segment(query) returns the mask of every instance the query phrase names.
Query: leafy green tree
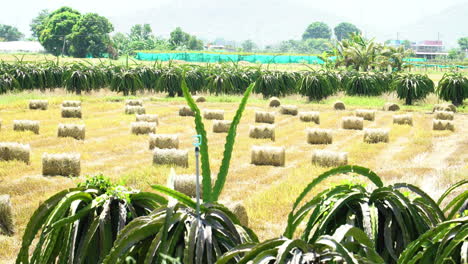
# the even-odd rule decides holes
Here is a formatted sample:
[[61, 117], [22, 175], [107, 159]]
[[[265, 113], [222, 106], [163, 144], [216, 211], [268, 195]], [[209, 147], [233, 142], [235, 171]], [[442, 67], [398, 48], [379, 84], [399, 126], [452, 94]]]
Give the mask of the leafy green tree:
[[358, 34], [362, 32], [354, 25], [350, 23], [346, 22], [342, 22], [335, 27], [334, 30], [335, 35], [338, 41], [340, 41], [343, 39], [348, 38], [351, 33], [356, 33]]
[[464, 38], [460, 38], [458, 41], [458, 45], [459, 43], [460, 49], [461, 49], [465, 51], [467, 51], [468, 49], [468, 37], [462, 37]]
[[314, 38], [330, 39], [331, 37], [331, 30], [328, 25], [322, 22], [314, 22], [308, 26], [306, 30], [303, 34], [302, 36], [303, 40]]
[[455, 49], [450, 49], [448, 52], [448, 59], [455, 60], [463, 60], [465, 55], [465, 54], [462, 50], [453, 48]]
[[190, 36], [187, 45], [188, 49], [193, 50], [203, 50], [203, 41], [200, 40], [195, 37], [197, 36], [192, 36], [194, 35]]
[[170, 37], [169, 42], [174, 48], [178, 46], [186, 45], [187, 44], [189, 39], [190, 39], [190, 35], [182, 30], [179, 26], [175, 30], [170, 33]]
[[6, 41], [17, 41], [24, 37], [24, 34], [23, 34], [15, 27], [8, 25], [4, 25], [0, 24], [0, 39], [4, 39]]
[[32, 22], [31, 20], [30, 28], [32, 32], [32, 36], [37, 39], [38, 38], [39, 38], [41, 32], [44, 28], [48, 18], [49, 18], [50, 14], [48, 10], [46, 9], [44, 9], [40, 11], [37, 17], [33, 18]]
[[242, 43], [242, 50], [245, 52], [251, 52], [258, 47], [256, 45], [252, 40], [247, 40]]
[[40, 33], [39, 40], [43, 47], [49, 52], [56, 56], [61, 54], [63, 49], [65, 55], [69, 54], [69, 46], [65, 42], [73, 31], [73, 27], [77, 24], [81, 17], [80, 13], [68, 7], [63, 7], [51, 13], [50, 17], [47, 20], [47, 22], [43, 29]]
[[315, 38], [317, 39], [308, 39], [304, 41], [304, 45], [308, 48], [308, 53], [322, 53], [322, 52], [331, 50], [331, 45], [329, 40], [327, 39]]
[[113, 26], [108, 19], [95, 13], [91, 13], [81, 16], [79, 21], [75, 24], [69, 37], [70, 43], [70, 54], [75, 57], [79, 57], [84, 58], [88, 53], [94, 57], [100, 57], [104, 53], [106, 53], [111, 43], [109, 33], [113, 31]]
[[133, 26], [132, 25], [129, 36], [131, 40], [148, 40], [152, 38], [152, 29], [150, 25], [148, 24], [137, 24]]

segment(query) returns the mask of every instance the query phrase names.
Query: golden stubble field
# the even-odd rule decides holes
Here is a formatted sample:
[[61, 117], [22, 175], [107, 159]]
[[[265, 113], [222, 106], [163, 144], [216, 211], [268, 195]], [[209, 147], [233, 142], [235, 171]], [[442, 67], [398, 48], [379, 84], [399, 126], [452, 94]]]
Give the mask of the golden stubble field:
[[[432, 113], [423, 111], [413, 111], [414, 127], [392, 125], [392, 115], [399, 113], [378, 110], [375, 122], [365, 121], [364, 128], [390, 128], [390, 143], [363, 144], [363, 131], [347, 130], [340, 129], [341, 117], [353, 114], [360, 106], [347, 106], [347, 111], [334, 111], [329, 104], [297, 104], [300, 111], [320, 111], [320, 125], [301, 122], [297, 116], [276, 115], [276, 142], [248, 138], [249, 125], [254, 124], [254, 111], [259, 110], [278, 111], [267, 106], [267, 101], [257, 99], [249, 103], [239, 126], [229, 174], [221, 200], [242, 200], [249, 214], [249, 226], [263, 239], [271, 238], [282, 234], [288, 214], [295, 199], [306, 185], [315, 177], [328, 169], [311, 165], [311, 152], [315, 149], [324, 149], [348, 152], [349, 163], [368, 167], [377, 172], [387, 184], [401, 181], [417, 184], [436, 198], [450, 184], [468, 176], [468, 115], [460, 112], [455, 115], [456, 132], [432, 131]], [[135, 120], [135, 115], [124, 115], [124, 102], [111, 102], [107, 96], [82, 96], [83, 119], [64, 119], [60, 117], [60, 102], [77, 96], [60, 95], [49, 98], [49, 111], [28, 110], [28, 100], [18, 100], [0, 105], [0, 118], [2, 122], [0, 133], [0, 142], [17, 142], [30, 144], [32, 149], [30, 165], [14, 161], [0, 161], [0, 194], [9, 194], [12, 200], [17, 233], [12, 237], [0, 236], [0, 263], [12, 263], [20, 247], [21, 237], [29, 218], [40, 203], [59, 190], [74, 186], [88, 175], [102, 173], [116, 182], [121, 182], [134, 188], [149, 191], [149, 183], [165, 184], [171, 167], [152, 165], [152, 153], [148, 148], [148, 135], [135, 136], [130, 133], [130, 123]], [[189, 168], [176, 168], [177, 174], [193, 173], [195, 164], [192, 143], [195, 132], [193, 117], [178, 117], [178, 109], [184, 102], [146, 96], [144, 103], [147, 113], [160, 115], [157, 133], [171, 134], [178, 133], [181, 141], [180, 149], [190, 149]], [[41, 157], [43, 152], [52, 153], [77, 152], [81, 154], [82, 176], [75, 178], [41, 176]], [[286, 150], [286, 167], [256, 166], [250, 165], [250, 150], [253, 145], [285, 146]], [[221, 162], [226, 134], [212, 133], [212, 121], [204, 120], [208, 135], [212, 172], [217, 173]], [[310, 145], [306, 143], [306, 127], [317, 127], [334, 129], [333, 145]], [[86, 141], [79, 141], [69, 138], [57, 138], [58, 123], [77, 123], [86, 125]], [[225, 120], [231, 120], [236, 112], [238, 102], [209, 102], [199, 104], [201, 109], [225, 109]], [[13, 131], [13, 120], [40, 120], [40, 134]], [[324, 183], [320, 188], [324, 189], [340, 182], [354, 180], [338, 177]]]

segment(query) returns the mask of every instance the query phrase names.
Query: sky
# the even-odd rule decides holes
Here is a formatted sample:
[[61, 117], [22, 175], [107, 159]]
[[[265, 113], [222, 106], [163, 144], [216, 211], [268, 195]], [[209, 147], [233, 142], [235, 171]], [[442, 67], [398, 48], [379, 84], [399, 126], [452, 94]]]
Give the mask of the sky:
[[[280, 1], [284, 3], [294, 3], [309, 8], [317, 9], [346, 19], [358, 25], [365, 30], [373, 32], [379, 31], [380, 36], [397, 37], [393, 29], [416, 22], [420, 19], [439, 12], [444, 9], [463, 3], [468, 4], [468, 0], [394, 0], [390, 1], [370, 0], [329, 0], [323, 1], [291, 0], [285, 1], [279, 0], [243, 0], [262, 2], [265, 6], [275, 5], [275, 1]], [[213, 6], [222, 2], [226, 4], [242, 4], [242, 0], [134, 0], [130, 1], [114, 0], [44, 0], [0, 0], [2, 2], [0, 10], [0, 24], [8, 24], [16, 26], [28, 36], [30, 35], [29, 26], [30, 21], [43, 9], [53, 10], [63, 6], [69, 6], [83, 13], [90, 12], [96, 12], [101, 15], [115, 19], [133, 14], [138, 14], [138, 10], [145, 10], [174, 4], [184, 6], [185, 3], [192, 5], [196, 4]], [[460, 28], [466, 28], [468, 24], [468, 18], [466, 23], [460, 23]], [[155, 30], [156, 34], [165, 36], [170, 32], [159, 32]], [[158, 28], [156, 24], [152, 28]]]

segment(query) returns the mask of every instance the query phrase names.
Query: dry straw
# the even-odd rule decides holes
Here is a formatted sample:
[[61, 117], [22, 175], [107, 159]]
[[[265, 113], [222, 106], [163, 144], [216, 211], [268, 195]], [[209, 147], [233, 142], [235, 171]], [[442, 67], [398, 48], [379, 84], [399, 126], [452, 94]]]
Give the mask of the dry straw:
[[142, 100], [132, 99], [128, 99], [130, 100], [125, 100], [126, 107], [127, 106], [143, 106], [143, 102]]
[[79, 140], [84, 140], [85, 138], [85, 125], [75, 124], [59, 124], [58, 129], [58, 134], [57, 132], [58, 137], [70, 137]]
[[44, 153], [42, 157], [42, 174], [45, 176], [79, 176], [81, 171], [80, 154], [76, 153], [70, 153], [52, 154]]
[[269, 102], [269, 106], [272, 107], [279, 107], [281, 104], [280, 100], [278, 99], [280, 98], [275, 97], [271, 97], [273, 98], [270, 98]]
[[141, 122], [132, 122], [131, 125], [131, 133], [136, 135], [145, 134], [156, 133], [156, 124], [157, 123], [140, 121]]
[[125, 106], [125, 114], [145, 114], [146, 112], [145, 108], [142, 106], [132, 106], [129, 105]]
[[231, 121], [223, 120], [214, 120], [213, 123], [213, 132], [216, 133], [228, 133], [232, 122]]
[[284, 166], [285, 164], [285, 148], [283, 147], [258, 146], [257, 146], [253, 146], [251, 150], [251, 163], [255, 165], [263, 165], [280, 166]]
[[[179, 175], [175, 175], [174, 180], [174, 190], [178, 191], [190, 197], [196, 197], [196, 175], [194, 174], [181, 174]], [[199, 179], [200, 183], [200, 194], [202, 198], [203, 196], [203, 189], [201, 185], [202, 181], [202, 177], [201, 174]], [[211, 177], [212, 185], [214, 185], [217, 176], [213, 175]]]
[[39, 121], [25, 120], [14, 120], [13, 123], [13, 130], [16, 131], [31, 131], [36, 134], [39, 134], [39, 127], [40, 129]]
[[356, 109], [355, 115], [358, 117], [362, 117], [364, 120], [373, 121], [375, 120], [375, 110], [358, 109], [357, 111]]
[[383, 110], [386, 111], [399, 111], [400, 109], [400, 107], [395, 103], [388, 102], [384, 104]]
[[369, 143], [376, 143], [383, 142], [388, 143], [389, 141], [389, 130], [387, 129], [377, 129], [379, 128], [373, 129], [369, 128], [364, 130], [364, 139], [363, 137], [364, 142]]
[[82, 118], [82, 114], [81, 107], [66, 107], [62, 106], [61, 110], [61, 114], [62, 118]]
[[454, 113], [450, 111], [435, 111], [435, 119], [442, 120], [453, 120], [454, 118]]
[[333, 106], [335, 110], [345, 110], [345, 104], [341, 101], [336, 101]]
[[15, 232], [14, 231], [13, 212], [12, 207], [11, 200], [9, 195], [0, 195], [0, 235], [12, 236]]
[[29, 144], [23, 144], [11, 142], [0, 142], [0, 160], [6, 161], [17, 160], [22, 161], [26, 163], [30, 162], [31, 149]]
[[325, 150], [316, 150], [312, 152], [312, 164], [313, 164], [324, 167], [333, 167], [347, 165], [347, 153], [345, 152], [336, 152]]
[[395, 124], [404, 125], [408, 125], [413, 126], [413, 120], [412, 115], [408, 114], [403, 114], [401, 115], [394, 115], [393, 118], [393, 123]]
[[328, 129], [313, 128], [309, 128], [308, 130], [307, 128], [307, 142], [310, 144], [332, 144], [333, 138], [332, 131]]
[[439, 120], [433, 119], [433, 130], [447, 130], [454, 131], [455, 129], [453, 121], [445, 120]]
[[81, 101], [63, 101], [62, 103], [62, 107], [80, 107], [81, 105]]
[[236, 201], [221, 201], [221, 203], [227, 207], [238, 219], [242, 226], [248, 226], [248, 222], [249, 222], [247, 211], [245, 207], [242, 202]]
[[175, 134], [155, 134], [151, 133], [149, 136], [149, 149], [151, 150], [155, 148], [164, 149], [178, 149], [179, 147], [179, 136]]
[[168, 149], [163, 149], [155, 148], [153, 152], [153, 163], [155, 164], [159, 164], [164, 165], [162, 164], [171, 165], [175, 165], [184, 167], [188, 167], [188, 151], [186, 150]]
[[313, 122], [317, 124], [320, 124], [320, 113], [315, 111], [312, 111], [308, 112], [300, 112], [299, 115], [300, 120], [304, 122]]
[[192, 109], [188, 106], [184, 106], [186, 105], [179, 107], [179, 116], [195, 116], [195, 112], [191, 110]]
[[256, 111], [255, 114], [255, 122], [258, 123], [264, 123], [273, 124], [275, 121], [275, 114], [274, 112]]
[[286, 115], [291, 115], [296, 116], [298, 113], [298, 107], [294, 105], [282, 105], [280, 108], [280, 110], [281, 114]]
[[224, 120], [224, 110], [215, 110], [205, 109], [203, 112], [203, 117], [208, 120]]
[[452, 104], [435, 104], [433, 108], [433, 112], [438, 111], [450, 111], [455, 113], [456, 112], [456, 107]]
[[348, 117], [342, 117], [342, 128], [345, 129], [362, 130], [363, 128], [363, 120], [365, 120], [361, 117], [346, 116]]
[[196, 96], [195, 98], [194, 96], [195, 102], [199, 103], [204, 102], [206, 102], [206, 98], [203, 96]]
[[29, 109], [36, 110], [47, 110], [48, 108], [48, 101], [46, 100], [30, 100], [29, 103]]
[[253, 126], [251, 125], [249, 129], [249, 136], [250, 138], [259, 139], [270, 139], [275, 142], [275, 125], [263, 124], [265, 125], [257, 125]]
[[137, 114], [136, 117], [136, 121], [152, 122], [158, 124], [159, 124], [158, 117], [158, 115], [156, 114]]

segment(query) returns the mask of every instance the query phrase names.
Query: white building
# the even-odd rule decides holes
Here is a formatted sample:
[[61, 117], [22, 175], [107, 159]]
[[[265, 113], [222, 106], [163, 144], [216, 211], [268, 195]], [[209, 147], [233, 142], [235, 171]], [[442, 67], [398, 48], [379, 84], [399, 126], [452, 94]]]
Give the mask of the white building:
[[39, 42], [35, 41], [13, 41], [9, 42], [0, 42], [0, 53], [45, 53], [45, 49], [43, 47]]

